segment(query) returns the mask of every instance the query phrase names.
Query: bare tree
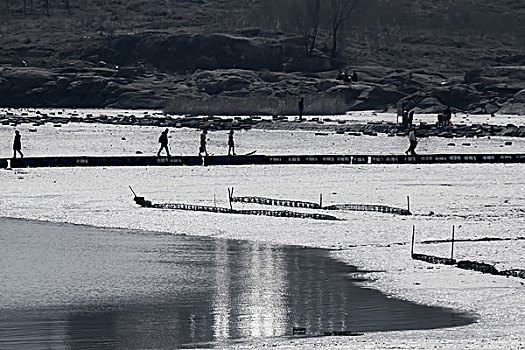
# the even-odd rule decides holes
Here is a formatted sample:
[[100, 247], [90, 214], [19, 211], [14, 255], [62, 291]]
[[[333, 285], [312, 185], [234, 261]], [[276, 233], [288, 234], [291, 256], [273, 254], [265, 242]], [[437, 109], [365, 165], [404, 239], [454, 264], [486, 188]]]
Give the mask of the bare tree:
[[[30, 7], [30, 11], [33, 12], [34, 6], [33, 0], [29, 0]], [[24, 7], [23, 9], [25, 13], [27, 9], [27, 4], [28, 0], [24, 0]]]
[[42, 0], [42, 8], [43, 12], [47, 15], [49, 15], [49, 0]]
[[303, 37], [305, 51], [308, 55], [312, 54], [314, 50], [319, 28], [321, 7], [321, 0], [299, 0], [294, 3], [295, 7], [293, 10], [296, 24]]
[[339, 32], [346, 21], [348, 21], [351, 15], [354, 11], [357, 4], [359, 0], [330, 0], [330, 13], [331, 33], [332, 41], [331, 56], [335, 57], [337, 53], [338, 37]]

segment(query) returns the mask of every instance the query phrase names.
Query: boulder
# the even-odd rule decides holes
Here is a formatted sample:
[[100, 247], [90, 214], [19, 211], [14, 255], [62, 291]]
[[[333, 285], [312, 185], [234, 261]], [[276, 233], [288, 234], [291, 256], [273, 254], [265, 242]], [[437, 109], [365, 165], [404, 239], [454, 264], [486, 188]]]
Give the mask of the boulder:
[[290, 58], [287, 62], [282, 65], [282, 70], [286, 72], [293, 72], [297, 71], [304, 72], [316, 72], [332, 70], [333, 68], [331, 59], [327, 56], [301, 56], [303, 57]]
[[521, 103], [525, 103], [525, 88], [514, 95], [513, 98], [514, 100]]
[[117, 76], [122, 77], [128, 78], [132, 78], [140, 76], [144, 74], [144, 69], [143, 67], [131, 66], [124, 66], [118, 68]]
[[417, 104], [415, 109], [419, 113], [441, 113], [445, 108], [445, 106], [438, 100], [434, 97], [429, 97], [424, 99]]
[[498, 112], [500, 114], [510, 114], [525, 115], [525, 102], [511, 101], [504, 105]]
[[467, 86], [463, 85], [463, 86], [442, 87], [436, 89], [430, 93], [430, 96], [435, 98], [445, 105], [454, 107], [461, 110], [469, 110], [476, 107], [480, 106], [481, 99], [481, 95], [476, 90], [472, 89]]
[[341, 85], [340, 84], [340, 82], [334, 79], [330, 79], [332, 80], [322, 80], [316, 83], [315, 82], [315, 87], [318, 92], [326, 91], [327, 90], [333, 87]]
[[469, 85], [479, 81], [482, 71], [479, 69], [474, 69], [466, 72], [464, 76], [464, 82]]

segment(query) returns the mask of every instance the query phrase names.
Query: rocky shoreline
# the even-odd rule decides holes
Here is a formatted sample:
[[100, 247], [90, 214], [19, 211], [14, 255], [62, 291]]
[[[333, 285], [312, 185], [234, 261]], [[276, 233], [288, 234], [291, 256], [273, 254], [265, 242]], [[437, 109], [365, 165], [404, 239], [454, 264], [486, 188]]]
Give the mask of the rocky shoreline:
[[102, 43], [92, 43], [70, 64], [58, 66], [40, 65], [1, 65], [0, 70], [0, 98], [3, 107], [117, 108], [132, 109], [165, 109], [174, 114], [217, 114], [240, 115], [250, 105], [253, 114], [288, 114], [296, 108], [296, 103], [286, 102], [302, 96], [306, 97], [305, 114], [339, 114], [343, 111], [373, 110], [380, 111], [393, 111], [399, 101], [404, 100], [408, 108], [413, 108], [419, 113], [436, 113], [451, 105], [453, 111], [475, 113], [525, 114], [525, 66], [508, 64], [481, 69], [438, 71], [428, 68], [391, 68], [372, 63], [351, 66], [359, 80], [351, 82], [336, 79], [339, 70], [348, 67], [343, 63], [320, 54], [310, 57], [301, 56], [297, 38], [273, 35], [265, 39], [261, 33], [241, 32], [235, 35], [217, 34], [174, 34], [158, 33], [122, 34]]
[[[384, 121], [378, 122], [369, 121], [364, 123], [326, 118], [313, 118], [301, 120], [296, 119], [290, 120], [284, 116], [271, 118], [272, 120], [264, 119], [258, 116], [242, 118], [238, 117], [233, 118], [209, 116], [177, 116], [166, 115], [160, 112], [153, 113], [108, 115], [80, 114], [73, 113], [66, 116], [59, 112], [46, 113], [37, 111], [37, 116], [31, 116], [26, 113], [21, 114], [10, 112], [0, 115], [0, 124], [14, 127], [24, 124], [29, 124], [36, 127], [46, 124], [51, 124], [56, 127], [69, 123], [91, 123], [150, 126], [215, 130], [246, 130], [253, 129], [276, 130], [297, 130], [327, 133], [348, 134], [353, 136], [387, 134], [389, 136], [406, 136], [408, 132], [407, 128], [397, 123]], [[510, 124], [505, 125], [477, 124], [468, 125], [458, 124], [447, 127], [440, 127], [436, 125], [422, 122], [415, 125], [418, 137], [442, 137], [446, 138], [503, 136], [508, 137], [525, 137], [525, 126]]]

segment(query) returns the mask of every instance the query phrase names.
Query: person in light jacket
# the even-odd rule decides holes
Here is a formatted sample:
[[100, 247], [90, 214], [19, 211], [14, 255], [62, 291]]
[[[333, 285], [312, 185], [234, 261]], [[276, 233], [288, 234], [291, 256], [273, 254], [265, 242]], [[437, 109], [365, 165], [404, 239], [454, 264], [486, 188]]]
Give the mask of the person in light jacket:
[[410, 144], [408, 149], [404, 153], [408, 155], [409, 153], [412, 155], [416, 156], [415, 148], [416, 148], [418, 141], [416, 137], [415, 130], [412, 126], [408, 135], [408, 139]]

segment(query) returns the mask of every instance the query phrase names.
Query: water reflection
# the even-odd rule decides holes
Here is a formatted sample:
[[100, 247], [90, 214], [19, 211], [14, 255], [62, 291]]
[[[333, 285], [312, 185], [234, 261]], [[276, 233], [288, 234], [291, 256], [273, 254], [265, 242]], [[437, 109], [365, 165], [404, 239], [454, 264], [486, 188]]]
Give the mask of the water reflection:
[[[119, 274], [126, 274], [133, 282], [120, 281], [121, 285], [104, 287], [89, 278], [91, 254], [76, 257], [87, 260], [78, 265], [76, 273], [88, 276], [83, 282], [81, 295], [60, 296], [61, 304], [43, 304], [37, 307], [0, 309], [0, 348], [19, 349], [38, 348], [103, 349], [169, 348], [186, 347], [221, 340], [291, 335], [293, 327], [305, 327], [309, 336], [335, 330], [378, 331], [445, 327], [473, 322], [470, 318], [445, 310], [417, 305], [389, 298], [375, 291], [359, 287], [348, 278], [353, 268], [329, 258], [324, 250], [276, 246], [269, 244], [172, 236], [161, 244], [150, 237], [130, 233], [127, 244], [141, 254], [130, 254], [125, 260], [121, 255], [114, 269], [121, 268]], [[59, 236], [53, 244], [70, 246], [68, 239], [78, 239], [78, 227], [74, 227], [74, 233]], [[46, 271], [56, 271], [52, 258], [44, 257], [41, 263], [47, 263]], [[95, 236], [103, 234], [103, 230], [81, 228]], [[94, 298], [92, 290], [97, 288], [101, 298]], [[24, 272], [9, 269], [8, 263], [7, 274]], [[39, 288], [30, 283], [23, 288]], [[49, 281], [58, 279], [50, 272]], [[109, 249], [108, 256], [119, 254]], [[60, 294], [61, 290], [57, 285], [54, 292]], [[15, 243], [10, 249], [20, 249]], [[4, 289], [8, 298], [10, 289]], [[81, 245], [71, 249], [83, 249]], [[58, 229], [51, 226], [43, 229]], [[62, 283], [72, 283], [69, 279]]]

